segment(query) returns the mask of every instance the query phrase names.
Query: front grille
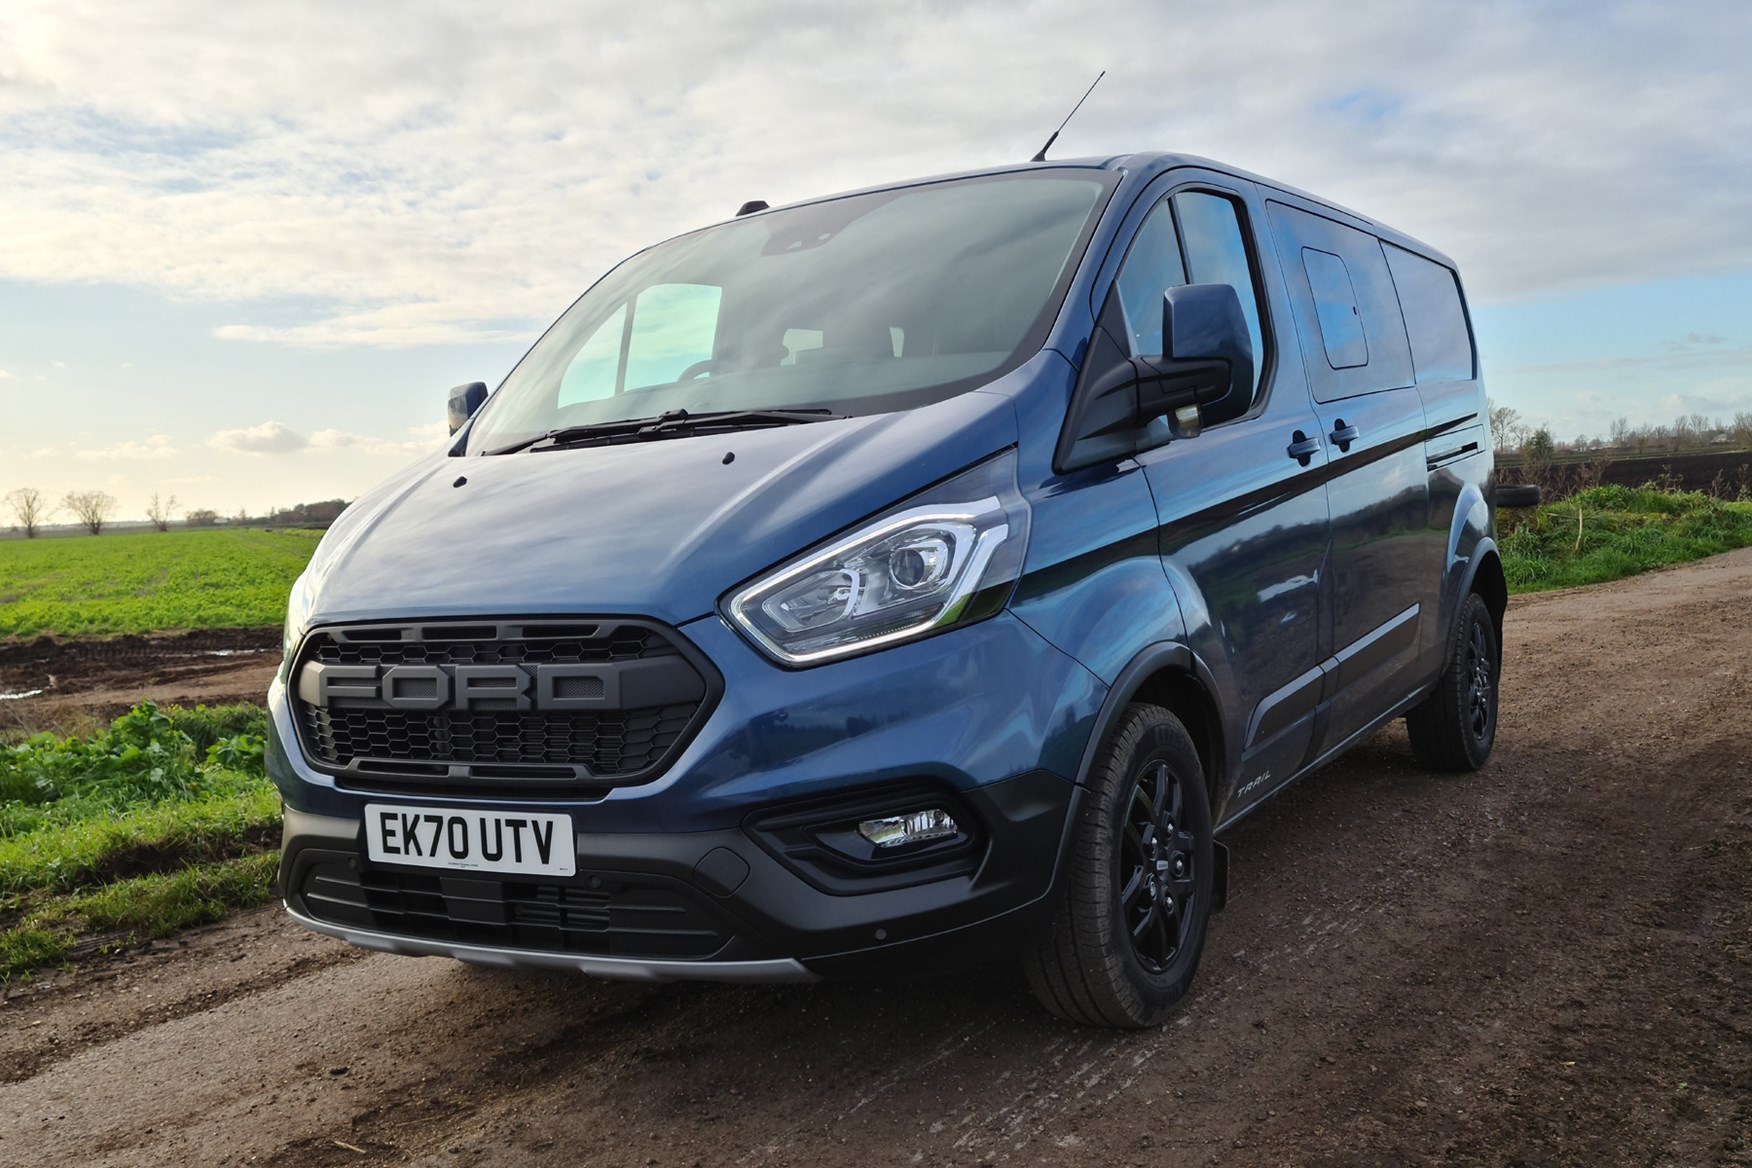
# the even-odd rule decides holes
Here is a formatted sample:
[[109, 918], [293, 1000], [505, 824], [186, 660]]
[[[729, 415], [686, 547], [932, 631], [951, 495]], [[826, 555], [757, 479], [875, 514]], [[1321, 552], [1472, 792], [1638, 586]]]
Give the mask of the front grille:
[[364, 866], [337, 857], [305, 865], [296, 893], [306, 913], [319, 921], [419, 939], [492, 947], [634, 959], [708, 960], [726, 947], [732, 936], [707, 909], [679, 889], [608, 874], [581, 873], [572, 883], [542, 883], [405, 872]]
[[475, 785], [495, 795], [626, 785], [655, 778], [707, 715], [718, 682], [709, 665], [677, 634], [648, 621], [543, 621], [511, 622], [407, 622], [317, 629], [305, 639], [292, 680], [302, 748], [310, 763], [361, 789], [453, 793]]

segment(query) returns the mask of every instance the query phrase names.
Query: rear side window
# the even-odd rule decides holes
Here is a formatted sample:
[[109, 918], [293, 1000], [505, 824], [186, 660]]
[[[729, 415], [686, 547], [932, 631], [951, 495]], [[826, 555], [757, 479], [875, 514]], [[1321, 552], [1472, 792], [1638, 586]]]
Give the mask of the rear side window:
[[711, 364], [722, 290], [709, 284], [656, 284], [641, 291], [635, 299], [631, 334], [628, 340], [623, 392], [665, 385], [684, 379], [682, 375], [702, 372]]
[[1368, 363], [1368, 349], [1353, 284], [1342, 259], [1336, 255], [1310, 248], [1302, 248], [1303, 267], [1309, 281], [1327, 361], [1334, 370], [1364, 366]]
[[1322, 402], [1415, 385], [1417, 379], [1397, 293], [1380, 241], [1371, 233], [1275, 200], [1268, 202], [1268, 209], [1305, 352], [1305, 366], [1315, 397]]
[[627, 329], [629, 305], [621, 304], [578, 349], [561, 377], [557, 406], [607, 399], [619, 393], [674, 384], [686, 373], [697, 375], [711, 365], [721, 296], [719, 287], [696, 284], [656, 284], [641, 291], [631, 303], [631, 329]]
[[1388, 243], [1384, 248], [1403, 312], [1418, 382], [1470, 380], [1475, 377], [1475, 354], [1456, 276], [1452, 270], [1429, 259]]

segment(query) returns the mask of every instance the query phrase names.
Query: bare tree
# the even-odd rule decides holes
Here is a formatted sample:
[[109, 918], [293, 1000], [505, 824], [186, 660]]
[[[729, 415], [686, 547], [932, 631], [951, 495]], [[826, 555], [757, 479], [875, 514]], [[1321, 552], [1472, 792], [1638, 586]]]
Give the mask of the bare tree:
[[115, 511], [118, 502], [113, 496], [101, 491], [70, 492], [64, 497], [61, 506], [73, 514], [94, 536], [100, 534], [103, 527]]
[[158, 531], [163, 532], [168, 531], [173, 515], [178, 505], [174, 495], [161, 502], [158, 494], [154, 493], [151, 497], [147, 515]]
[[198, 509], [189, 510], [185, 517], [185, 525], [189, 527], [210, 527], [216, 525], [218, 518], [217, 512], [211, 509]]
[[25, 487], [14, 490], [4, 497], [4, 502], [15, 518], [15, 524], [27, 538], [35, 538], [39, 528], [52, 509], [38, 488]]
[[1742, 411], [1737, 413], [1730, 427], [1731, 436], [1736, 448], [1752, 448], [1752, 412]]
[[1520, 412], [1510, 407], [1502, 406], [1487, 398], [1488, 422], [1493, 446], [1500, 450], [1505, 450], [1514, 445], [1515, 434], [1519, 428]]

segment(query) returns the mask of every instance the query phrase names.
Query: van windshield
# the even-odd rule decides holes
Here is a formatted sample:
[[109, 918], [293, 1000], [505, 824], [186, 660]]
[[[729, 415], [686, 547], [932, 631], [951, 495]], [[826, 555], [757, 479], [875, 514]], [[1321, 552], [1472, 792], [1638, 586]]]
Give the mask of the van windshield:
[[869, 414], [914, 407], [964, 392], [1017, 366], [1038, 350], [1115, 177], [1108, 172], [1068, 168], [948, 181], [852, 196], [751, 216], [670, 240], [627, 260], [577, 301], [528, 353], [485, 407], [470, 433], [471, 452], [500, 449], [554, 429], [659, 415], [665, 412], [823, 409], [835, 414]]

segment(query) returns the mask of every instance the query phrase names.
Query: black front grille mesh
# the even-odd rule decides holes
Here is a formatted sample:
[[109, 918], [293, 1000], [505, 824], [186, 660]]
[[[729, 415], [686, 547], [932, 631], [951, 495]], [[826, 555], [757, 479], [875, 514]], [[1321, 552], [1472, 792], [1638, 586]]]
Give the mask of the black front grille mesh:
[[311, 739], [324, 761], [343, 767], [355, 759], [408, 760], [478, 764], [581, 764], [596, 776], [613, 777], [646, 770], [681, 738], [698, 706], [694, 704], [596, 714], [521, 712], [407, 712], [390, 710], [305, 708]]
[[681, 890], [607, 875], [582, 874], [574, 884], [528, 882], [514, 878], [478, 879], [380, 869], [338, 859], [315, 862], [305, 868], [296, 893], [308, 915], [325, 922], [440, 942], [634, 959], [707, 959], [722, 951], [732, 937], [708, 911]]
[[[497, 794], [520, 779], [531, 794], [566, 786], [643, 782], [654, 776], [702, 719], [713, 692], [693, 653], [683, 652], [663, 629], [640, 621], [550, 621], [500, 624], [410, 623], [318, 629], [307, 638], [298, 665], [392, 667], [396, 666], [593, 665], [663, 659], [699, 680], [695, 700], [588, 710], [444, 709], [390, 709], [380, 702], [317, 704], [300, 695], [295, 702], [304, 752], [313, 765], [344, 775], [348, 784], [377, 789], [447, 791], [480, 779]], [[563, 697], [600, 697], [603, 683], [594, 677], [563, 680], [556, 691]]]

